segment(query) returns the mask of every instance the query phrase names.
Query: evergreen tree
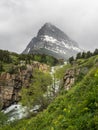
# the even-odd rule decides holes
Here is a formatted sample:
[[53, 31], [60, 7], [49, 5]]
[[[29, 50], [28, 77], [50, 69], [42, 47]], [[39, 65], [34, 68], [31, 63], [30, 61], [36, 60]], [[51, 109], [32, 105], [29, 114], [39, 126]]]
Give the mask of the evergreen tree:
[[76, 55], [76, 59], [81, 59], [82, 55], [81, 57], [81, 52], [80, 52]]
[[0, 50], [0, 61], [7, 63], [11, 63], [12, 61], [10, 54], [8, 51]]
[[3, 65], [4, 64], [0, 63], [0, 71], [3, 71]]
[[87, 51], [86, 56], [86, 58], [90, 58], [92, 55], [93, 54], [89, 51]]
[[72, 64], [73, 64], [74, 58], [73, 56], [69, 58], [69, 63]]
[[94, 55], [98, 55], [98, 49], [95, 49], [94, 53], [92, 54]]
[[82, 58], [86, 58], [86, 52], [82, 52], [81, 57]]

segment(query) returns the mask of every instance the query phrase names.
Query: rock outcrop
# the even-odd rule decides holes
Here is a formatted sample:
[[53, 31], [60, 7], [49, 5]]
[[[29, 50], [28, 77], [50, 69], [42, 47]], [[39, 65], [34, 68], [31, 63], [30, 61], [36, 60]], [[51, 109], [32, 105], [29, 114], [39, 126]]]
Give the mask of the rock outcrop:
[[63, 78], [64, 87], [67, 91], [68, 90], [72, 87], [72, 84], [73, 86], [76, 80], [77, 82], [81, 80], [82, 80], [83, 77], [87, 74], [89, 70], [88, 67], [82, 67], [80, 68], [75, 68], [67, 70], [66, 70], [65, 74]]
[[49, 66], [48, 66], [44, 64], [42, 64], [38, 62], [34, 62], [32, 65], [28, 65], [27, 64], [26, 69], [22, 69], [22, 71], [19, 67], [18, 70], [18, 72], [14, 74], [7, 73], [5, 72], [1, 74], [0, 75], [0, 102], [2, 106], [2, 108], [5, 108], [9, 106], [14, 103], [18, 103], [16, 102], [20, 101], [21, 97], [20, 91], [22, 87], [24, 87], [28, 88], [30, 84], [32, 81], [33, 76], [33, 72], [34, 68], [36, 68], [44, 72], [47, 72], [49, 70]]
[[69, 90], [75, 82], [77, 75], [79, 75], [80, 71], [80, 69], [75, 70], [77, 69], [70, 69], [66, 71], [63, 79], [64, 84], [64, 88], [67, 90]]

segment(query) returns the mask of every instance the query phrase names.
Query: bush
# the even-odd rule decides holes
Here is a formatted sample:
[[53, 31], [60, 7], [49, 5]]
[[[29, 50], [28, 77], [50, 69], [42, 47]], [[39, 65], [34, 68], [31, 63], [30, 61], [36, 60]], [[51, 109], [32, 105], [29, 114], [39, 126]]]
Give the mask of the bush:
[[18, 67], [12, 66], [12, 68], [11, 66], [7, 72], [11, 74], [15, 74], [18, 73]]
[[2, 112], [0, 112], [0, 125], [1, 127], [7, 123], [8, 117]]

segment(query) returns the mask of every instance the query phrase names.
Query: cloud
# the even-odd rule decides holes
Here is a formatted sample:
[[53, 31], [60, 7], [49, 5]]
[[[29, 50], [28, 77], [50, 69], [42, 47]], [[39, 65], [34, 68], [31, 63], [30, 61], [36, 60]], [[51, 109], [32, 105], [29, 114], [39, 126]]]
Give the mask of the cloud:
[[31, 39], [37, 34], [37, 32], [42, 25], [46, 22], [50, 22], [55, 25], [57, 26], [70, 36], [72, 39], [79, 43], [80, 47], [81, 47], [88, 50], [88, 49], [93, 50], [98, 47], [97, 40], [98, 42], [98, 24], [97, 26], [98, 20], [98, 1], [96, 0], [46, 0], [0, 0], [0, 48], [3, 49], [7, 49], [11, 51], [22, 52]]

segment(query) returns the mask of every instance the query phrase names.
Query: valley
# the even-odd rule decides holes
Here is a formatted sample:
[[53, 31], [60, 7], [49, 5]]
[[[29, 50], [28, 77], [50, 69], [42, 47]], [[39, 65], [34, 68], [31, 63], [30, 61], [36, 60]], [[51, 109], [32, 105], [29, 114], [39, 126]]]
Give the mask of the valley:
[[[5, 70], [2, 70], [1, 75], [3, 74], [2, 73], [6, 74], [5, 79], [4, 80], [6, 84], [1, 84], [3, 85], [9, 90], [5, 91], [6, 96], [3, 97], [6, 97], [2, 101], [6, 98], [6, 102], [9, 101], [13, 101], [9, 104], [9, 108], [3, 104], [5, 103], [4, 101], [1, 105], [4, 110], [5, 108], [5, 113], [3, 116], [1, 111], [0, 115], [3, 117], [0, 120], [1, 123], [0, 130], [17, 130], [26, 129], [33, 130], [31, 129], [38, 130], [51, 130], [49, 129], [63, 130], [67, 129], [68, 130], [72, 129], [77, 130], [91, 129], [97, 130], [98, 126], [98, 122], [97, 118], [98, 114], [97, 112], [98, 108], [98, 103], [97, 99], [98, 95], [98, 59], [97, 48], [94, 53], [91, 54], [90, 52], [85, 53], [78, 53], [76, 57], [76, 59], [72, 58], [69, 58], [69, 61], [65, 62], [65, 66], [61, 61], [55, 62], [55, 67], [52, 67], [54, 66], [54, 62], [52, 62], [52, 66], [46, 65], [45, 63], [39, 63], [37, 60], [36, 62], [29, 59], [30, 61], [26, 57], [27, 62], [31, 62], [30, 64], [26, 63], [23, 60], [21, 63], [23, 68], [22, 68], [21, 72], [19, 66], [20, 62], [19, 60], [19, 64], [17, 64], [19, 68], [17, 73], [20, 78], [20, 71], [22, 77], [22, 70], [24, 70], [29, 73], [25, 73], [26, 75], [28, 74], [32, 74], [32, 75], [26, 76], [25, 80], [22, 82], [22, 86], [25, 88], [21, 88], [20, 81], [18, 85], [13, 84], [15, 85], [13, 86], [18, 86], [19, 84], [19, 87], [12, 87], [13, 89], [17, 89], [17, 95], [15, 92], [14, 97], [18, 97], [19, 96], [22, 98], [12, 98], [13, 93], [12, 95], [8, 86], [6, 86], [8, 80], [6, 80], [12, 77], [13, 73], [8, 74], [8, 72], [5, 73], [3, 71]], [[6, 114], [9, 113], [11, 117], [12, 122], [10, 122], [6, 124], [7, 119], [5, 114]], [[18, 118], [14, 120], [14, 116], [18, 116]], [[6, 71], [9, 67], [5, 68], [4, 62], [3, 64]], [[24, 59], [25, 55], [21, 57]], [[40, 103], [40, 107], [39, 107], [35, 105], [39, 105]], [[36, 106], [33, 109], [32, 106]], [[12, 54], [9, 53], [11, 56], [12, 58]], [[51, 62], [47, 62], [48, 64]], [[10, 93], [11, 95], [7, 95]], [[11, 99], [9, 100], [9, 96]], [[29, 111], [29, 115], [27, 114]], [[14, 59], [16, 59], [15, 56]], [[24, 68], [23, 66], [25, 64]], [[16, 70], [15, 73], [16, 75]], [[9, 85], [11, 84], [10, 82]], [[23, 106], [20, 105], [22, 104]], [[37, 109], [37, 114], [36, 112]]]
[[93, 52], [87, 51], [87, 52], [80, 49], [77, 43], [72, 40], [63, 32], [55, 26], [49, 23], [45, 23], [38, 32], [37, 36], [33, 38], [24, 51], [20, 54], [19, 54], [5, 50], [0, 50], [0, 130], [61, 130], [97, 130], [98, 128], [98, 67], [98, 48]]

